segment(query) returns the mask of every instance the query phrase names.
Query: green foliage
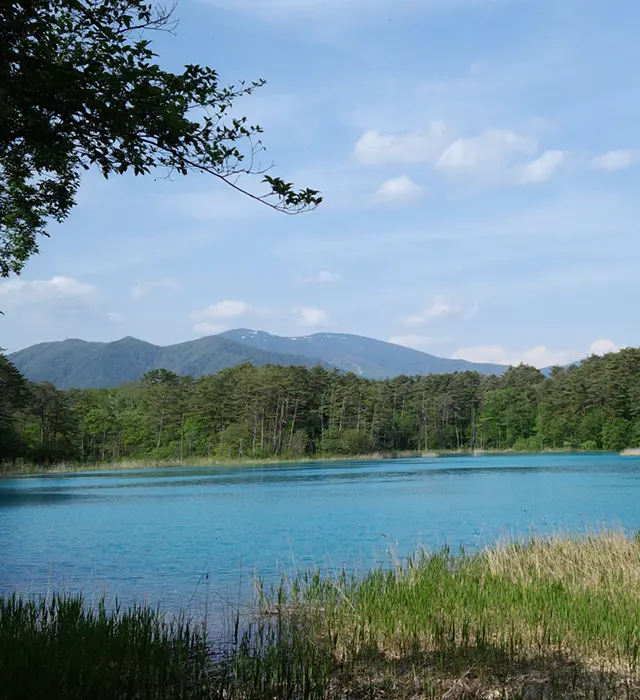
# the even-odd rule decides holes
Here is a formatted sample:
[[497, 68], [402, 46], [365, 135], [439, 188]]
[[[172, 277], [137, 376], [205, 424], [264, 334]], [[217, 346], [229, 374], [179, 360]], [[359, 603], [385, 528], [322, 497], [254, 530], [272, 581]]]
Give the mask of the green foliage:
[[640, 419], [635, 397], [640, 395], [640, 350], [627, 349], [567, 370], [555, 370], [549, 379], [533, 368], [517, 367], [499, 377], [469, 372], [372, 380], [319, 367], [240, 364], [203, 377], [182, 376], [168, 369], [152, 369], [139, 380], [116, 389], [58, 390], [50, 383], [26, 383], [7, 358], [0, 361], [0, 380], [7, 388], [0, 396], [1, 461], [21, 460], [43, 464], [63, 461], [94, 462], [127, 460], [252, 459], [471, 449], [510, 449], [527, 453], [547, 449], [620, 450], [640, 442]]
[[602, 445], [605, 450], [615, 451], [619, 451], [628, 446], [629, 425], [628, 421], [620, 417], [609, 419], [602, 429]]
[[[63, 221], [73, 208], [82, 172], [94, 165], [105, 177], [130, 172], [140, 176], [162, 168], [168, 175], [204, 172], [221, 180], [233, 188], [280, 211], [296, 213], [320, 204], [319, 192], [309, 189], [297, 191], [290, 182], [267, 175], [254, 162], [261, 149], [261, 128], [232, 113], [235, 101], [265, 84], [262, 80], [230, 87], [221, 86], [217, 72], [210, 67], [188, 64], [178, 74], [160, 68], [149, 39], [151, 31], [175, 29], [170, 12], [145, 0], [39, 0], [35, 2], [5, 2], [0, 5], [0, 277], [20, 272], [26, 260], [38, 250], [38, 235], [45, 235], [49, 220]], [[240, 175], [259, 175], [267, 186], [265, 195], [254, 195], [237, 183]]]
[[29, 393], [28, 385], [26, 381], [15, 367], [0, 351], [0, 464], [4, 460], [16, 460], [24, 450], [21, 437], [18, 432], [18, 421], [20, 414], [28, 405]]
[[107, 611], [103, 602], [95, 609], [88, 608], [81, 597], [54, 596], [50, 599], [0, 598], [0, 698], [17, 700], [49, 697], [106, 700], [117, 698], [190, 699], [214, 697], [202, 681], [209, 670], [205, 636], [180, 619], [170, 624], [150, 608], [142, 606], [129, 609], [122, 614]]

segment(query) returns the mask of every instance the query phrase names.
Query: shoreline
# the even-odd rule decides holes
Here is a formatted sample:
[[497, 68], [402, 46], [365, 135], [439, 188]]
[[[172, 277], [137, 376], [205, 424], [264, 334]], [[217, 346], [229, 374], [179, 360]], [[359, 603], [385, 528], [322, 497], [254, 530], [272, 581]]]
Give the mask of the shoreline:
[[564, 448], [551, 448], [535, 451], [523, 451], [511, 449], [477, 449], [445, 450], [422, 452], [416, 451], [362, 454], [358, 455], [326, 455], [297, 457], [241, 458], [190, 458], [183, 460], [168, 460], [136, 459], [87, 463], [62, 462], [47, 466], [28, 464], [13, 466], [0, 464], [0, 477], [74, 473], [108, 471], [129, 471], [151, 469], [163, 469], [178, 468], [189, 469], [244, 466], [249, 467], [271, 465], [304, 464], [315, 464], [345, 462], [387, 461], [417, 459], [434, 459], [461, 456], [473, 457], [518, 455], [523, 456], [562, 454], [618, 454], [622, 456], [640, 456], [640, 448], [629, 448], [617, 453], [604, 450], [587, 450]]
[[33, 596], [0, 597], [0, 641], [4, 644], [3, 682], [11, 697], [80, 697], [80, 690], [100, 690], [99, 697], [172, 697], [178, 700], [196, 700], [283, 697], [323, 700], [353, 698], [455, 700], [584, 698], [637, 699], [640, 695], [640, 670], [637, 663], [637, 630], [640, 623], [640, 539], [612, 530], [579, 535], [533, 538], [527, 543], [497, 543], [474, 554], [453, 554], [447, 550], [420, 552], [391, 570], [373, 567], [361, 576], [300, 574], [271, 590], [257, 589], [252, 616], [247, 625], [238, 612], [230, 617], [230, 629], [213, 640], [199, 620], [178, 615], [173, 621], [149, 605], [102, 613], [79, 596], [53, 594], [43, 601]]

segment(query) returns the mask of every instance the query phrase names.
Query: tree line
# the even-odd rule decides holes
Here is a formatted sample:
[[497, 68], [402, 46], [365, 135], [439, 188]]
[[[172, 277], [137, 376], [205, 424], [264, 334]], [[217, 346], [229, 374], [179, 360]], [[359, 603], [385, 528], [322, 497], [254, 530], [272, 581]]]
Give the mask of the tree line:
[[591, 356], [578, 366], [552, 369], [549, 377], [529, 365], [514, 366], [498, 377], [469, 372], [372, 380], [321, 368], [240, 365], [212, 375], [195, 378], [160, 369], [148, 372], [137, 382], [113, 389], [60, 391], [49, 383], [29, 383], [5, 356], [0, 355], [0, 462], [48, 465], [61, 461], [94, 462], [143, 459], [162, 460], [344, 456], [383, 452], [476, 449], [511, 449], [529, 451], [548, 449], [618, 450], [640, 446], [640, 349], [627, 349], [601, 357]]

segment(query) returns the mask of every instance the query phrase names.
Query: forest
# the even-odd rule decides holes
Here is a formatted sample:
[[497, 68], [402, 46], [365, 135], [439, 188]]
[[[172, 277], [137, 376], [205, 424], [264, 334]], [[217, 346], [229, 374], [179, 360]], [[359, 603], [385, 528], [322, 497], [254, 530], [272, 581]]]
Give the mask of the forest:
[[5, 465], [30, 464], [46, 466], [62, 462], [92, 463], [131, 460], [178, 461], [193, 459], [250, 459], [345, 456], [400, 452], [468, 449], [536, 451], [548, 449], [617, 450], [640, 446], [640, 349], [629, 348], [603, 356], [591, 356], [577, 366], [552, 369], [549, 377], [529, 365], [513, 366], [501, 376], [484, 376], [474, 372], [419, 376], [401, 376], [386, 380], [370, 380], [318, 367], [241, 365], [199, 378], [180, 376], [162, 368], [148, 372], [138, 381], [115, 389], [58, 391], [51, 383], [29, 383], [5, 356], [0, 355], [0, 462]]

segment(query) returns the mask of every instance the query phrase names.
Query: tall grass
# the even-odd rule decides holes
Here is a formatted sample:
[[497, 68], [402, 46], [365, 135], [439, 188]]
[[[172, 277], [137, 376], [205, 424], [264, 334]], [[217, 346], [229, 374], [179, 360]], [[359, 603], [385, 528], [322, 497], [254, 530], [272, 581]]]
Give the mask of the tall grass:
[[606, 532], [576, 537], [533, 539], [527, 545], [505, 544], [479, 553], [454, 555], [446, 549], [434, 554], [421, 551], [391, 571], [377, 570], [360, 579], [346, 574], [330, 580], [310, 572], [290, 582], [286, 597], [280, 589], [275, 604], [273, 594], [263, 594], [263, 607], [269, 611], [286, 611], [297, 626], [305, 619], [305, 631], [316, 639], [331, 642], [334, 661], [342, 672], [343, 682], [354, 687], [369, 678], [368, 693], [382, 693], [389, 684], [408, 696], [450, 692], [491, 693], [530, 694], [531, 689], [573, 697], [640, 697], [638, 666], [640, 642], [640, 542], [619, 532]]
[[479, 553], [454, 555], [446, 549], [436, 553], [419, 552], [390, 571], [379, 569], [359, 578], [345, 573], [329, 579], [311, 570], [268, 590], [260, 585], [257, 609], [249, 622], [236, 618], [227, 638], [214, 650], [204, 629], [181, 619], [168, 623], [157, 613], [141, 607], [120, 613], [86, 609], [81, 598], [28, 601], [15, 597], [0, 601], [0, 696], [6, 698], [240, 698], [248, 700], [267, 698], [442, 698], [447, 700], [515, 698], [548, 700], [552, 698], [640, 698], [638, 658], [640, 639], [640, 542], [616, 531], [575, 537], [535, 539], [524, 545], [502, 544]]
[[187, 621], [180, 619], [168, 623], [156, 612], [144, 606], [134, 607], [120, 614], [118, 609], [108, 612], [102, 602], [95, 610], [86, 606], [81, 596], [41, 598], [25, 600], [15, 596], [0, 600], [0, 696], [6, 698], [92, 698], [110, 700], [117, 698], [198, 698], [209, 697], [203, 690], [208, 667], [205, 631], [194, 629]]

